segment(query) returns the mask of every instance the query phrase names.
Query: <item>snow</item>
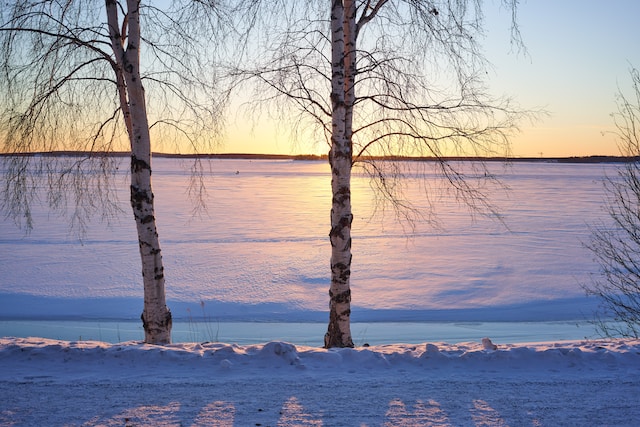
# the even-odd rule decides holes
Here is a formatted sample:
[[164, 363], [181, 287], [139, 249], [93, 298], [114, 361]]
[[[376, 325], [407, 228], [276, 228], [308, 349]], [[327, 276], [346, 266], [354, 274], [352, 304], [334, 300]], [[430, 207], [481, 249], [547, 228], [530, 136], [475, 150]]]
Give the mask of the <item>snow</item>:
[[[468, 211], [455, 202], [455, 195], [434, 189], [443, 186], [428, 165], [411, 164], [418, 179], [406, 179], [406, 194], [427, 216], [433, 206], [439, 223], [417, 222], [415, 232], [407, 238], [392, 211], [377, 207], [367, 179], [354, 175], [354, 208], [352, 285], [354, 321], [562, 321], [589, 318], [595, 303], [579, 286], [598, 270], [584, 244], [589, 238], [588, 226], [607, 214], [601, 208], [603, 192], [600, 178], [606, 173], [615, 175], [613, 165], [518, 163], [506, 167], [498, 163], [489, 165], [510, 191], [487, 190], [504, 218], [504, 224], [477, 215], [474, 221]], [[207, 317], [217, 321], [254, 321], [325, 322], [329, 279], [328, 212], [330, 208], [330, 170], [325, 161], [279, 161], [217, 160], [205, 161], [209, 213], [191, 218], [192, 205], [185, 193], [189, 183], [186, 161], [158, 157], [154, 162], [154, 192], [156, 196], [158, 225], [164, 260], [168, 303], [175, 319]], [[6, 318], [50, 318], [138, 319], [141, 311], [140, 268], [134, 223], [129, 213], [126, 175], [123, 171], [120, 197], [123, 214], [109, 227], [97, 221], [90, 223], [81, 245], [68, 230], [68, 222], [35, 205], [35, 229], [27, 236], [6, 218], [0, 218], [0, 313]], [[425, 198], [423, 183], [431, 185]], [[87, 267], [70, 269], [74, 265]]]
[[[34, 233], [26, 236], [7, 219], [0, 219], [0, 337], [0, 406], [0, 426], [417, 426], [636, 426], [640, 417], [640, 340], [598, 340], [585, 326], [596, 303], [579, 288], [597, 268], [582, 243], [588, 239], [588, 225], [602, 218], [600, 177], [615, 172], [612, 165], [515, 164], [507, 168], [491, 165], [511, 191], [493, 194], [507, 226], [478, 216], [473, 222], [446, 191], [419, 200], [417, 182], [407, 181], [407, 194], [425, 206], [436, 205], [440, 227], [418, 222], [415, 234], [407, 239], [389, 211], [371, 217], [374, 205], [365, 179], [354, 178], [354, 223], [353, 310], [355, 349], [321, 349], [328, 283], [327, 223], [329, 201], [328, 168], [320, 162], [211, 161], [207, 178], [211, 197], [208, 217], [190, 218], [191, 206], [184, 193], [188, 180], [178, 160], [156, 159], [154, 177], [161, 242], [166, 263], [168, 301], [175, 319], [174, 345], [152, 346], [139, 343], [142, 335], [138, 319], [142, 304], [134, 226], [126, 213], [110, 227], [92, 223], [81, 245], [68, 231], [66, 222], [37, 207]], [[123, 183], [123, 211], [128, 213]]]
[[0, 338], [0, 425], [131, 426], [563, 426], [603, 425], [614, 426], [635, 426], [640, 418], [637, 396], [640, 391], [640, 340], [583, 341], [513, 344], [493, 342], [489, 349], [486, 341], [451, 344], [439, 342], [416, 344], [397, 344], [329, 350], [277, 341], [248, 345], [203, 342], [155, 346], [132, 342], [113, 344], [90, 341], [62, 341], [38, 338]]

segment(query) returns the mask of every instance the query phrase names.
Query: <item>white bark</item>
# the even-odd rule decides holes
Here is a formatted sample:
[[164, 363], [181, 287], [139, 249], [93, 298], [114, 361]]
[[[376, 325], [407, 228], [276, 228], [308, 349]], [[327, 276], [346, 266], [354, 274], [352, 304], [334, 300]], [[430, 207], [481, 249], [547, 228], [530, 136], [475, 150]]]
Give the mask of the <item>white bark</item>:
[[[151, 146], [144, 90], [141, 79], [139, 66], [140, 44], [139, 0], [127, 0], [127, 15], [124, 20], [122, 34], [119, 29], [117, 4], [114, 0], [105, 0], [112, 44], [117, 65], [116, 70], [119, 86], [121, 105], [128, 131], [131, 148], [131, 202], [137, 229], [141, 259], [144, 290], [144, 308], [141, 316], [145, 333], [145, 343], [162, 344], [171, 343], [171, 329], [172, 323], [171, 314], [166, 305], [164, 271], [158, 235], [155, 221], [154, 200], [151, 183]], [[126, 49], [123, 47], [126, 33]]]
[[354, 94], [353, 88], [355, 65], [355, 6], [352, 0], [333, 0], [331, 18], [332, 52], [332, 128], [331, 147], [329, 158], [332, 174], [332, 199], [330, 239], [332, 248], [331, 259], [330, 312], [328, 330], [325, 336], [325, 347], [354, 347], [350, 330], [351, 298], [350, 280], [352, 255], [351, 250], [351, 227], [353, 218], [351, 205], [352, 131], [352, 118]]

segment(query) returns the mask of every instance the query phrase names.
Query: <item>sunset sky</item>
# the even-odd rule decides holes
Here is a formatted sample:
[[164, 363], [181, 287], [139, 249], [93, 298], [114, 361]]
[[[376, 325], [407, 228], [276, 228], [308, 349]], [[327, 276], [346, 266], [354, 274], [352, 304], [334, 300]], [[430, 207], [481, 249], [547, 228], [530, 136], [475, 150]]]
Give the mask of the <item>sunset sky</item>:
[[[499, 6], [498, 0], [485, 2], [487, 36], [484, 45], [487, 57], [494, 67], [489, 72], [491, 92], [495, 96], [504, 95], [511, 96], [525, 109], [544, 108], [550, 115], [534, 123], [522, 123], [521, 132], [512, 139], [512, 155], [520, 157], [604, 155], [618, 155], [615, 139], [609, 132], [613, 130], [611, 115], [616, 109], [615, 95], [619, 88], [629, 94], [631, 89], [629, 70], [631, 66], [640, 67], [640, 30], [636, 22], [640, 16], [640, 0], [614, 0], [607, 2], [588, 0], [523, 0], [519, 6], [519, 22], [522, 36], [528, 51], [527, 55], [513, 51], [509, 37], [509, 12]], [[252, 130], [237, 123], [231, 125], [222, 152], [297, 154], [302, 153], [326, 154], [327, 148], [323, 144], [303, 143], [292, 144], [286, 132], [286, 124], [264, 122], [264, 127]]]

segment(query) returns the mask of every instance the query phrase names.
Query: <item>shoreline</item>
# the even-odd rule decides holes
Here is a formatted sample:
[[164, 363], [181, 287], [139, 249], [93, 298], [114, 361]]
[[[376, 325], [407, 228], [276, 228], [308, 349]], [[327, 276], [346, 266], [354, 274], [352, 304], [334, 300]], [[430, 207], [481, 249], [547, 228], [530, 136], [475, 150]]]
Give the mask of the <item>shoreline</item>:
[[[489, 157], [471, 156], [467, 157], [457, 156], [451, 156], [435, 157], [431, 156], [413, 157], [398, 156], [378, 157], [367, 156], [359, 160], [407, 161], [416, 162], [474, 162], [478, 161], [489, 162], [502, 162], [555, 163], [564, 164], [569, 163], [588, 164], [611, 163], [625, 163], [639, 161], [638, 157], [603, 155], [591, 155], [587, 156], [551, 157], [511, 157], [503, 156]], [[164, 153], [152, 153], [152, 157], [183, 159], [224, 159], [247, 160], [282, 160], [305, 161], [327, 161], [328, 155], [300, 154], [296, 155], [280, 154], [225, 153], [194, 153], [190, 154]], [[0, 153], [0, 158], [14, 156], [25, 157], [29, 156], [34, 157], [42, 156], [61, 157], [72, 157], [81, 156], [98, 157], [102, 156], [113, 157], [130, 157], [130, 152], [93, 152], [71, 151], [41, 151], [26, 153]]]
[[[478, 342], [484, 337], [488, 336], [497, 343], [519, 343], [601, 339], [592, 323], [584, 321], [505, 322], [352, 322], [352, 338], [357, 347], [365, 345], [387, 345], [396, 343], [415, 344], [426, 342], [444, 342], [452, 344], [471, 341]], [[217, 342], [249, 345], [277, 341], [283, 341], [298, 345], [322, 346], [323, 337], [326, 330], [326, 322], [242, 322], [191, 320], [178, 320], [173, 323], [172, 338], [173, 343]], [[144, 335], [140, 320], [0, 320], [0, 337], [14, 337], [18, 338], [37, 337], [70, 341], [96, 341], [112, 343], [143, 340]]]

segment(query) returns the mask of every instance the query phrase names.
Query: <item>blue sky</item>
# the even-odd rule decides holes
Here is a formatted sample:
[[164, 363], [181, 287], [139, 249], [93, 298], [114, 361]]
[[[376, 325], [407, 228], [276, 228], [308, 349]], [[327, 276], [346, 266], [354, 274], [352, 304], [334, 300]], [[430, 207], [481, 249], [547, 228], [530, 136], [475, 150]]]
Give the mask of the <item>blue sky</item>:
[[[499, 0], [489, 0], [484, 3], [486, 36], [483, 44], [487, 58], [493, 64], [489, 74], [489, 88], [493, 96], [511, 96], [524, 109], [544, 108], [550, 115], [533, 123], [523, 122], [519, 133], [512, 138], [512, 153], [516, 156], [536, 157], [600, 155], [618, 155], [611, 114], [616, 110], [615, 95], [619, 88], [628, 93], [631, 88], [629, 72], [631, 66], [640, 67], [640, 0], [612, 0], [607, 2], [587, 0], [520, 0], [518, 15], [519, 26], [527, 51], [526, 55], [513, 50], [510, 41], [510, 12], [504, 8]], [[326, 146], [292, 145], [286, 134], [286, 124], [261, 123], [260, 128], [250, 131], [246, 123], [230, 125], [227, 142], [221, 151], [229, 152], [278, 153], [326, 153]]]
[[507, 27], [509, 18], [506, 11], [493, 7], [487, 10], [488, 36], [485, 44], [488, 58], [493, 64], [491, 87], [495, 94], [506, 93], [512, 96], [525, 108], [544, 107], [551, 115], [530, 127], [527, 123], [513, 141], [513, 154], [524, 156], [558, 156], [608, 154], [618, 154], [614, 136], [606, 133], [613, 130], [610, 114], [616, 110], [615, 95], [619, 88], [628, 94], [631, 87], [629, 70], [632, 65], [640, 68], [640, 30], [637, 22], [640, 15], [640, 2], [635, 0], [616, 0], [605, 2], [578, 0], [527, 0], [519, 5], [520, 30], [528, 51], [528, 55], [518, 54], [510, 49]]

